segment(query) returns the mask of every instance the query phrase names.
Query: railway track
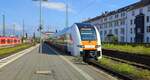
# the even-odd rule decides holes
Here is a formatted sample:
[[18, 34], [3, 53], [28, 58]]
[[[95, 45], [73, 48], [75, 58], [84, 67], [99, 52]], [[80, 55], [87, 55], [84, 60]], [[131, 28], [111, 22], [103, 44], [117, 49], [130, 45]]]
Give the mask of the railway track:
[[[112, 74], [112, 75], [117, 77], [122, 80], [134, 80], [136, 79], [130, 76], [131, 75], [126, 75], [115, 71], [110, 68], [108, 68], [102, 65], [98, 62], [94, 60], [89, 60], [86, 62], [93, 66], [103, 70], [106, 72], [110, 73], [108, 74]], [[110, 59], [111, 59], [115, 61], [127, 64], [132, 65], [136, 67], [141, 69], [145, 69], [150, 70], [150, 67], [145, 65], [133, 62], [122, 59], [116, 58], [117, 57], [106, 56], [102, 56]], [[55, 47], [53, 45], [53, 48], [60, 52], [60, 50], [59, 50]], [[65, 54], [64, 50], [63, 52], [61, 51], [62, 54]]]
[[[130, 76], [119, 73], [112, 70], [101, 65], [96, 61], [94, 60], [88, 60], [87, 63], [89, 63], [91, 65], [104, 70], [104, 71], [110, 73], [108, 74], [112, 74], [112, 75], [117, 77], [122, 80], [135, 80], [130, 77]], [[53, 46], [52, 45], [53, 48], [63, 54], [68, 55], [63, 52], [59, 50], [57, 50], [57, 48]]]
[[112, 74], [112, 75], [117, 77], [122, 80], [134, 80], [134, 79], [127, 75], [122, 74], [114, 71], [109, 68], [107, 68], [104, 66], [100, 65], [97, 61], [93, 60], [88, 60], [88, 62], [89, 64], [101, 69], [105, 70], [104, 71], [109, 73]]
[[103, 56], [105, 57], [113, 60], [119, 62], [128, 64], [139, 68], [144, 69], [150, 70], [150, 67], [149, 66], [137, 63], [128, 61], [126, 60], [116, 58], [108, 56]]
[[148, 56], [146, 56], [134, 54], [124, 52], [109, 50], [103, 49], [102, 52], [103, 50], [103, 55], [110, 57], [116, 60], [117, 59], [121, 59], [118, 61], [125, 60], [123, 61], [122, 62], [126, 61], [124, 62], [133, 62], [131, 63], [130, 64], [141, 67], [143, 66], [143, 68], [145, 68], [150, 69], [150, 64], [149, 60], [150, 62], [150, 57]]

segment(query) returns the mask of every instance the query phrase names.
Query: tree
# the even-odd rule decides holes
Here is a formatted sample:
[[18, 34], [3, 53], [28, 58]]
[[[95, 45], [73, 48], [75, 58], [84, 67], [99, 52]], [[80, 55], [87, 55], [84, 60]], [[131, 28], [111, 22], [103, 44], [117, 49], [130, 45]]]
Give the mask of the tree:
[[107, 43], [108, 42], [112, 42], [114, 43], [118, 42], [118, 37], [112, 34], [108, 34], [106, 38]]

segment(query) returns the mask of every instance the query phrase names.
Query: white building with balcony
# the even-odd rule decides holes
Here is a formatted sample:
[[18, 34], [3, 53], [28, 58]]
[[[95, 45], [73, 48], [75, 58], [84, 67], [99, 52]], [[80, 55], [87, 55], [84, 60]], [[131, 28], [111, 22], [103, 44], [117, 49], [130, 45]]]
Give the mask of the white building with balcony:
[[113, 35], [118, 41], [119, 42], [140, 43], [150, 43], [150, 0], [141, 0], [141, 1], [130, 5], [119, 9], [114, 11], [108, 12], [106, 12], [101, 15], [94, 18], [90, 19], [84, 22], [89, 22], [97, 26], [98, 29], [101, 35], [101, 38], [102, 42], [107, 42], [109, 38], [108, 37]]

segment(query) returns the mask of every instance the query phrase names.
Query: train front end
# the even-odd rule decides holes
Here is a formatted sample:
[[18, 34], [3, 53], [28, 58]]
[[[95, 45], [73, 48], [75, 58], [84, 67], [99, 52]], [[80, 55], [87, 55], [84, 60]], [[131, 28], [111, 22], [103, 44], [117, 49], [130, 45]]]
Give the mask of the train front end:
[[78, 27], [80, 34], [81, 42], [80, 40], [80, 45], [77, 46], [80, 48], [80, 54], [83, 58], [83, 60], [91, 59], [95, 59], [96, 60], [101, 59], [102, 55], [101, 44], [100, 36], [98, 31], [96, 27], [94, 25], [88, 24], [84, 23], [86, 24], [78, 24], [79, 26]]

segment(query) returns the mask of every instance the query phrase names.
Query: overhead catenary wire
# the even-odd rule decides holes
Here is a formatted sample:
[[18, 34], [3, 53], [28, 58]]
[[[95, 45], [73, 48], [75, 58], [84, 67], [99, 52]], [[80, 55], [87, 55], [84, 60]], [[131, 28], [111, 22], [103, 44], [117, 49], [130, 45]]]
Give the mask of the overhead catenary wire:
[[75, 14], [77, 15], [76, 18], [80, 16], [84, 11], [85, 13], [85, 9], [86, 10], [90, 7], [94, 5], [96, 2], [96, 0], [92, 0], [85, 6], [83, 7], [85, 8], [80, 9], [78, 13], [79, 14]]

